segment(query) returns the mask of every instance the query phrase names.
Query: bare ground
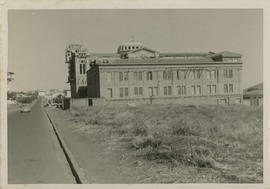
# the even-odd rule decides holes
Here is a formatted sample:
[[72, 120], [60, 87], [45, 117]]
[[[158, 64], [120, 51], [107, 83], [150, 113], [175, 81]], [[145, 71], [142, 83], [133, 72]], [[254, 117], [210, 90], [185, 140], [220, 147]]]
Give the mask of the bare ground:
[[[192, 106], [170, 105], [153, 105], [151, 106], [140, 106], [134, 107], [120, 106], [88, 107], [66, 111], [51, 109], [59, 120], [64, 118], [75, 134], [91, 138], [91, 145], [88, 144], [90, 148], [96, 146], [99, 155], [94, 157], [104, 163], [100, 165], [102, 170], [92, 182], [97, 183], [110, 183], [114, 182], [119, 183], [263, 183], [263, 113], [262, 108], [255, 108], [244, 106]], [[114, 180], [106, 179], [102, 179], [102, 177], [110, 178], [111, 170], [118, 170]], [[125, 180], [117, 180], [117, 177], [122, 178], [123, 175]], [[89, 161], [95, 161], [95, 159], [89, 159]], [[94, 149], [91, 153], [95, 153]]]

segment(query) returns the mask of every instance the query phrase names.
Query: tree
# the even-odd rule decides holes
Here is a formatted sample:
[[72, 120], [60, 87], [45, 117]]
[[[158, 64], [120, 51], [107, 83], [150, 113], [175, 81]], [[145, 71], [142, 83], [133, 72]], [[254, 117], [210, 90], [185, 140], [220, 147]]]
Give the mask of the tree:
[[8, 72], [7, 75], [7, 81], [8, 83], [12, 81], [13, 80], [15, 79], [13, 78], [14, 72]]

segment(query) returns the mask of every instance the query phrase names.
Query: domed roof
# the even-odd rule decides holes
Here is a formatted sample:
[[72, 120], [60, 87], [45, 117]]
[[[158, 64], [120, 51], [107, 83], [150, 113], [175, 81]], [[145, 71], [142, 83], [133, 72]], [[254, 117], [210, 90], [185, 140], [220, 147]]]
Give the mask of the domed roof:
[[142, 43], [133, 41], [129, 41], [131, 42], [126, 42], [120, 45], [121, 46], [142, 46]]

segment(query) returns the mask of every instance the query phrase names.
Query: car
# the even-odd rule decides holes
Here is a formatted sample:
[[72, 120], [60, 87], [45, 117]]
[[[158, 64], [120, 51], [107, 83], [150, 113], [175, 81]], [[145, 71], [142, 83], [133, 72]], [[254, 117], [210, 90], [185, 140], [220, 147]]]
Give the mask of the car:
[[31, 110], [30, 106], [23, 106], [20, 110], [21, 113], [27, 113], [31, 112]]

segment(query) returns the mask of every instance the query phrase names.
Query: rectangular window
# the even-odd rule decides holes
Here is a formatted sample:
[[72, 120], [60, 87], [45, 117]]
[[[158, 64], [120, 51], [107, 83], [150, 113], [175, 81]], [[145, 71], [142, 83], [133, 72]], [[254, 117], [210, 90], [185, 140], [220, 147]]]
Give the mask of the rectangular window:
[[153, 78], [152, 72], [147, 72], [147, 80], [152, 80], [153, 79], [152, 76]]
[[143, 95], [143, 87], [139, 87], [139, 95]]
[[86, 70], [85, 68], [85, 64], [81, 65], [83, 66], [83, 74], [85, 74]]
[[124, 72], [124, 80], [127, 81], [128, 79], [128, 72]]
[[168, 86], [168, 95], [172, 95], [172, 87], [170, 86]]
[[163, 79], [166, 80], [167, 80], [167, 71], [163, 71]]
[[182, 94], [185, 95], [186, 95], [186, 86], [182, 86]]
[[195, 71], [190, 71], [190, 79], [195, 79]]
[[142, 80], [142, 72], [138, 72], [139, 80]]
[[224, 93], [228, 93], [228, 85], [226, 84], [224, 84]]
[[107, 72], [107, 79], [106, 77], [107, 81], [112, 81], [113, 80], [112, 73], [113, 72]]
[[228, 77], [227, 72], [227, 70], [223, 70], [223, 77], [226, 78]]
[[186, 93], [186, 87], [184, 86], [180, 86], [176, 87], [178, 88], [178, 94], [181, 95], [185, 95]]
[[196, 94], [201, 94], [201, 86], [199, 85], [197, 85]]
[[229, 78], [232, 78], [233, 76], [233, 70], [229, 70]]
[[128, 96], [128, 88], [125, 88], [125, 96]]
[[164, 87], [164, 94], [166, 97], [168, 93], [167, 92], [167, 87]]
[[158, 96], [158, 87], [154, 87], [153, 90], [153, 94], [154, 96]]
[[112, 88], [109, 88], [107, 89], [108, 93], [108, 97], [111, 98], [113, 97], [113, 93]]
[[211, 93], [211, 85], [207, 85], [207, 90], [210, 95]]
[[123, 81], [123, 73], [121, 72], [119, 72], [119, 80], [122, 81]]
[[211, 88], [211, 93], [214, 94], [216, 93], [216, 85], [212, 85]]
[[135, 87], [134, 90], [134, 95], [137, 96], [138, 94], [138, 87]]
[[173, 72], [172, 71], [168, 71], [168, 80], [172, 80], [173, 78]]
[[194, 85], [192, 85], [191, 88], [191, 93], [192, 95], [196, 94], [196, 89]]
[[123, 97], [124, 96], [124, 92], [123, 88], [120, 88], [119, 91], [120, 97]]
[[201, 71], [199, 69], [198, 71], [197, 69], [196, 74], [197, 79], [200, 79], [201, 75]]
[[181, 76], [180, 78], [180, 75], [181, 72], [180, 71], [176, 71], [177, 75], [177, 80], [180, 80]]
[[210, 79], [210, 71], [208, 70], [207, 69], [206, 74], [207, 79]]
[[217, 71], [213, 70], [211, 72], [211, 77], [212, 79], [216, 78], [216, 72]]
[[186, 72], [185, 71], [181, 71], [181, 77], [182, 79], [186, 79]]
[[233, 91], [233, 84], [229, 84], [229, 92], [232, 93]]
[[80, 64], [80, 74], [82, 74], [82, 64]]
[[134, 80], [138, 80], [138, 73], [136, 72], [134, 72]]

